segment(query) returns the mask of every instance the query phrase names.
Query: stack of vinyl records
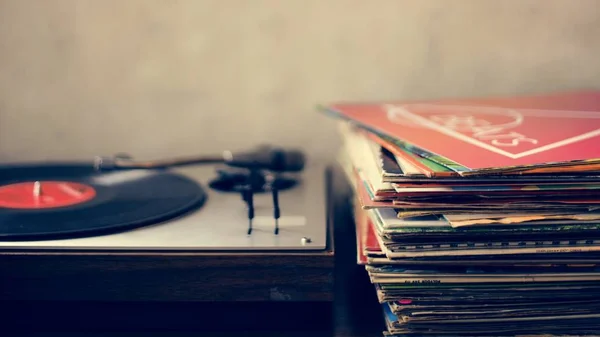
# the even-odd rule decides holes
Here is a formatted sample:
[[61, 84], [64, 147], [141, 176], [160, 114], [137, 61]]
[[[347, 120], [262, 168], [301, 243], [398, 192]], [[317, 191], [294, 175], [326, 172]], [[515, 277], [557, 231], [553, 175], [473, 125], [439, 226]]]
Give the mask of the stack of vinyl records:
[[364, 265], [376, 290], [387, 325], [384, 335], [419, 336], [565, 336], [600, 335], [600, 111], [600, 92], [586, 91], [504, 98], [454, 99], [420, 102], [340, 103], [321, 107], [322, 112], [339, 120], [343, 145], [340, 161], [354, 190], [355, 214], [359, 263]]

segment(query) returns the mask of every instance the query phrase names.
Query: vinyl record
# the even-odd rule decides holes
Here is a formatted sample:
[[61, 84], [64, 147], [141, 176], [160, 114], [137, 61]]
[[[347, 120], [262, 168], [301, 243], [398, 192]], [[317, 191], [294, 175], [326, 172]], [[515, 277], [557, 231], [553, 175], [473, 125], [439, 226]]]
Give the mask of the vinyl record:
[[97, 172], [91, 165], [79, 164], [52, 164], [0, 166], [0, 241], [57, 239], [101, 235], [154, 224], [170, 219], [201, 207], [207, 197], [204, 189], [196, 182], [181, 175], [162, 170], [129, 170], [105, 172]]

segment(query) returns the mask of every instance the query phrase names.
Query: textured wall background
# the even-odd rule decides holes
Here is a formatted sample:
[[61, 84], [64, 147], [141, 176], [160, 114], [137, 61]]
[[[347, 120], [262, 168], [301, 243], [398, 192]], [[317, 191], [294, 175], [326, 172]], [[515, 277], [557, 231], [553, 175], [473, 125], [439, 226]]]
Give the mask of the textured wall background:
[[303, 146], [315, 154], [329, 155], [338, 144], [325, 141], [332, 137], [333, 123], [315, 112], [314, 104], [336, 100], [372, 100], [508, 94], [585, 87], [600, 88], [600, 0], [503, 0], [406, 1], [396, 0], [197, 0], [183, 1], [129, 0], [0, 0], [0, 160], [8, 161], [52, 158], [83, 158], [126, 150], [138, 157], [154, 157], [170, 153], [183, 154], [245, 147], [258, 141]]

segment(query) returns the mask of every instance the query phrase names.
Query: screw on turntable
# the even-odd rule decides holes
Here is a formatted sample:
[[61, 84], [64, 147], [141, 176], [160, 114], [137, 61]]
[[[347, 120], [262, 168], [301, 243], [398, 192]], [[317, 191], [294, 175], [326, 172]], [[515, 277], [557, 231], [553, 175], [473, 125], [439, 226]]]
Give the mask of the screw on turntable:
[[120, 155], [110, 158], [97, 157], [93, 163], [39, 163], [0, 166], [0, 248], [45, 248], [185, 250], [299, 250], [322, 249], [326, 246], [327, 236], [325, 188], [325, 166], [318, 163], [307, 163], [302, 152], [260, 146], [257, 150], [245, 153], [225, 152], [219, 155], [148, 161], [134, 161], [130, 156]]

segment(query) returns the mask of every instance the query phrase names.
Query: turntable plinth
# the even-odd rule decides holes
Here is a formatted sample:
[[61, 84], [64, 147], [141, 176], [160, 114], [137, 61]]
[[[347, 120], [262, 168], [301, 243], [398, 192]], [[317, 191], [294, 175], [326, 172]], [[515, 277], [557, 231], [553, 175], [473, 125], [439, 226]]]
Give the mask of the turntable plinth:
[[[74, 239], [61, 239], [41, 241], [0, 241], [0, 300], [7, 301], [192, 302], [234, 301], [291, 302], [332, 301], [334, 260], [333, 232], [330, 218], [330, 171], [319, 165], [309, 165], [303, 175], [302, 183], [296, 188], [279, 194], [282, 211], [281, 232], [275, 238], [269, 222], [265, 222], [250, 237], [245, 234], [247, 218], [239, 195], [222, 193], [206, 187], [215, 169], [193, 169], [183, 174], [191, 180], [198, 181], [205, 187], [207, 199], [198, 210], [169, 221], [130, 230], [121, 233]], [[255, 198], [257, 218], [272, 221], [272, 208], [269, 193]], [[153, 172], [143, 177], [106, 176], [94, 177], [96, 183], [115, 184], [116, 179], [152, 179]], [[302, 227], [284, 227], [297, 219], [303, 219]], [[300, 240], [305, 237], [312, 237], [312, 245], [302, 245]], [[5, 223], [14, 222], [9, 214]], [[244, 244], [252, 249], [244, 250]], [[48, 168], [43, 172], [54, 172]], [[99, 221], [93, 225], [104, 225]]]
[[315, 253], [172, 253], [164, 254], [114, 253], [59, 253], [3, 252], [0, 257], [1, 283], [0, 300], [118, 301], [332, 301], [333, 274], [333, 250]]

